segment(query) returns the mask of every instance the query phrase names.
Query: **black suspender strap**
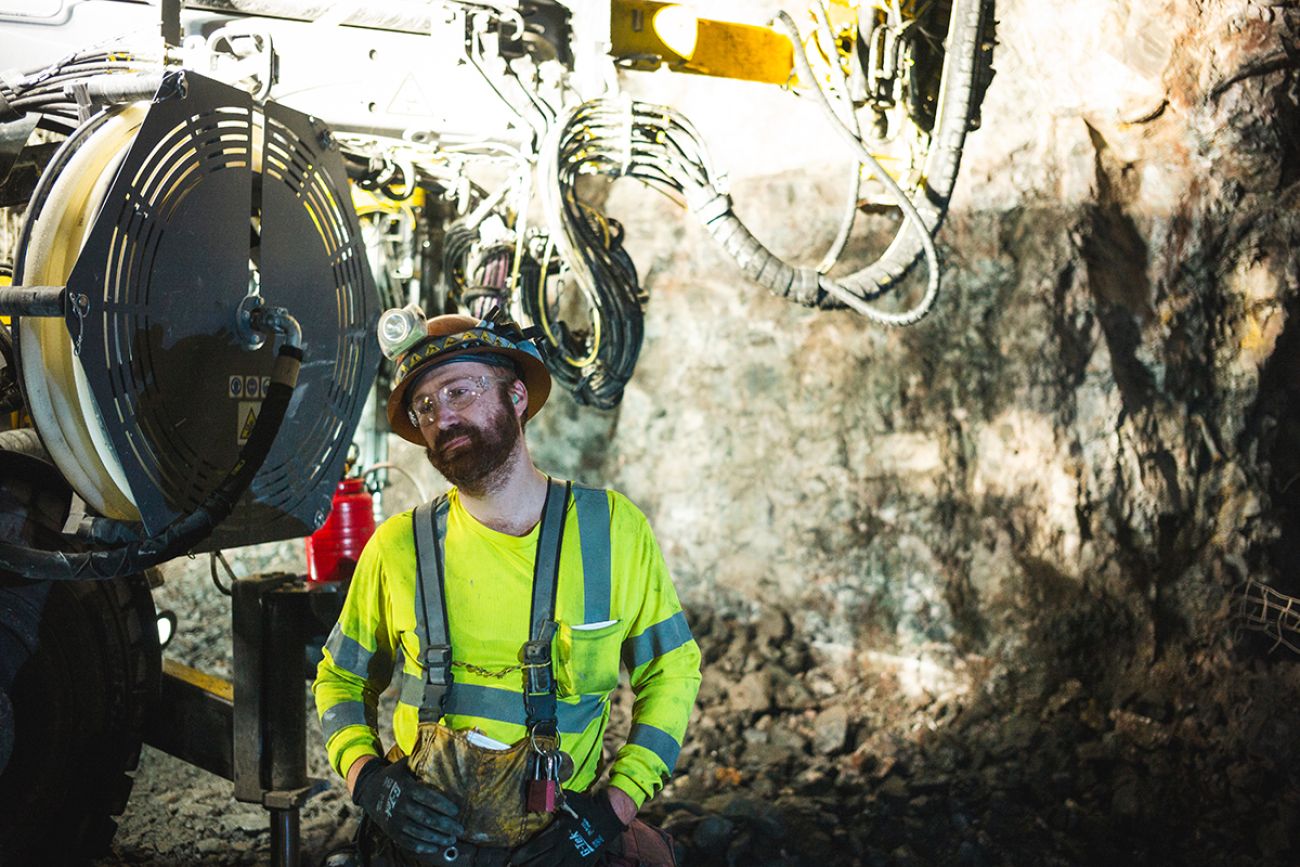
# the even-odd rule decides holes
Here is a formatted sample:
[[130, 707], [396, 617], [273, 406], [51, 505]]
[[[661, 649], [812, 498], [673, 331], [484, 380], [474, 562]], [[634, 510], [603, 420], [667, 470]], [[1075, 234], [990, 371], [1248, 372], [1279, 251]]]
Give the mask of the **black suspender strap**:
[[527, 727], [531, 735], [555, 736], [557, 730], [556, 688], [552, 660], [552, 643], [557, 626], [555, 620], [555, 599], [564, 529], [571, 484], [550, 479], [540, 522], [534, 572], [532, 601], [530, 614], [531, 638], [524, 646], [521, 653], [524, 675], [524, 699]]
[[449, 501], [444, 494], [432, 503], [423, 504], [414, 510], [413, 519], [418, 571], [417, 586], [416, 631], [421, 643], [421, 664], [424, 670], [424, 689], [419, 711], [419, 721], [436, 723], [442, 718], [448, 695], [453, 684], [452, 657], [445, 600], [444, 547]]
[[[558, 730], [555, 682], [552, 659], [552, 644], [557, 627], [555, 620], [555, 601], [565, 520], [572, 483], [550, 480], [539, 526], [530, 614], [530, 638], [521, 649], [526, 723], [531, 734], [554, 736]], [[418, 573], [417, 581], [416, 632], [421, 644], [420, 661], [424, 671], [424, 687], [419, 709], [419, 721], [436, 723], [445, 715], [448, 697], [454, 682], [445, 589], [445, 544], [449, 503], [446, 495], [414, 509], [413, 522]]]

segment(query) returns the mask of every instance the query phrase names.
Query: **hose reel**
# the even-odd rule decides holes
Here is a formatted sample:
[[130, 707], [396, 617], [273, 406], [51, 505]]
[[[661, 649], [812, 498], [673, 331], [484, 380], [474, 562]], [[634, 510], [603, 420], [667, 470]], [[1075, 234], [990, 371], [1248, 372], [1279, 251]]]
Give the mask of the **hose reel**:
[[220, 548], [306, 535], [322, 523], [380, 359], [374, 331], [379, 304], [339, 155], [326, 129], [311, 118], [274, 103], [255, 105], [248, 94], [195, 74], [169, 73], [155, 101], [101, 116], [70, 138], [33, 197], [20, 246], [15, 284], [68, 286], [64, 318], [22, 316], [15, 325], [22, 383], [37, 430], [60, 471], [95, 512], [121, 521], [138, 522], [149, 537], [197, 507], [236, 463], [259, 412], [274, 365], [274, 355], [250, 322], [268, 304], [290, 311], [299, 323], [305, 357], [292, 403], [269, 455], [237, 508], [200, 548]]

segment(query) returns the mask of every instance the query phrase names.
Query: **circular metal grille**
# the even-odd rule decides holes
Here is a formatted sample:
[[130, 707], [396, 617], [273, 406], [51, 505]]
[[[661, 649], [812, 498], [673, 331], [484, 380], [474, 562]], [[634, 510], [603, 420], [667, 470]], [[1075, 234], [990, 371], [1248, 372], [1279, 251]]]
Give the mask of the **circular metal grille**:
[[151, 534], [199, 504], [232, 467], [258, 413], [273, 366], [274, 348], [250, 349], [236, 327], [238, 306], [250, 294], [260, 294], [265, 303], [286, 308], [302, 325], [305, 357], [294, 399], [275, 446], [241, 505], [210, 542], [212, 547], [303, 535], [322, 520], [379, 361], [372, 328], [379, 308], [340, 160], [328, 145], [328, 135], [307, 117], [272, 103], [256, 109], [244, 93], [187, 73], [182, 94], [153, 103], [119, 168], [67, 281], [70, 289], [90, 299], [86, 314], [69, 317], [64, 334], [97, 419], [86, 417], [109, 478], [135, 506]]

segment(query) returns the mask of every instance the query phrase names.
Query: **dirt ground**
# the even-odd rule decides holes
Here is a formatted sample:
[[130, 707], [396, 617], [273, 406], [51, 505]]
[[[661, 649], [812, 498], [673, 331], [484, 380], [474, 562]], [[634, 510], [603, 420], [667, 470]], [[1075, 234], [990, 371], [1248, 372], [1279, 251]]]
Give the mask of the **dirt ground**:
[[[1296, 863], [1300, 807], [1296, 736], [1300, 730], [1300, 663], [1263, 652], [1249, 640], [1193, 650], [1170, 650], [1162, 660], [1097, 677], [931, 648], [909, 654], [822, 647], [795, 633], [787, 616], [778, 613], [749, 623], [695, 610], [691, 622], [704, 654], [706, 673], [694, 720], [673, 781], [644, 812], [676, 834], [686, 865], [1071, 865], [1084, 864], [1283, 865]], [[258, 806], [233, 801], [231, 784], [147, 747], [111, 853], [97, 865], [261, 864], [269, 861], [268, 815]], [[225, 598], [192, 576], [160, 589], [159, 606], [187, 612], [167, 655], [217, 674], [229, 675]], [[309, 772], [326, 783], [302, 810], [303, 865], [312, 865], [351, 836], [358, 815], [326, 764], [315, 722], [308, 726]], [[631, 698], [623, 689], [615, 705], [610, 741], [627, 729]]]

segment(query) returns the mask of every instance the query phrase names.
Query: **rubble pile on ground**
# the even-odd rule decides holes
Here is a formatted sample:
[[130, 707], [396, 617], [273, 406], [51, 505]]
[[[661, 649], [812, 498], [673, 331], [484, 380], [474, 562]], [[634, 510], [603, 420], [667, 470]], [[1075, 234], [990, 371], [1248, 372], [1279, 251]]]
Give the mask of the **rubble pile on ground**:
[[776, 614], [751, 624], [700, 615], [692, 622], [707, 661], [699, 708], [673, 782], [645, 812], [673, 832], [689, 865], [823, 865], [834, 864], [1069, 865], [1085, 863], [1251, 865], [1294, 863], [1300, 805], [1297, 697], [1300, 693], [1300, 666], [1290, 660], [1247, 661], [1224, 650], [1176, 653], [1108, 697], [1076, 677], [1054, 682], [1027, 668], [1017, 670], [991, 661], [967, 667], [968, 683], [960, 688], [908, 695], [894, 675], [864, 656], [833, 669], [818, 664], [819, 652], [792, 631], [785, 615]]
[[[1116, 671], [1099, 654], [1061, 667], [1062, 649], [1004, 654], [1005, 660], [930, 649], [923, 656], [941, 661], [954, 675], [918, 677], [906, 657], [863, 646], [847, 654], [814, 642], [780, 612], [746, 622], [697, 609], [687, 613], [704, 655], [704, 682], [673, 782], [644, 811], [648, 819], [666, 824], [680, 842], [686, 867], [757, 865], [1072, 865], [1084, 864], [1289, 865], [1300, 863], [1300, 662], [1252, 644], [1165, 648], [1154, 661], [1137, 659]], [[266, 813], [259, 805], [235, 803], [229, 783], [148, 748], [111, 856], [100, 865], [265, 864], [270, 848]], [[171, 652], [205, 670], [227, 674], [229, 650], [220, 597], [202, 582], [177, 582], [167, 585], [168, 603], [195, 614]], [[329, 784], [304, 807], [301, 831], [308, 864], [349, 839], [358, 817], [341, 783], [326, 766], [318, 728], [308, 728], [311, 772]], [[609, 743], [627, 735], [631, 692], [619, 690]]]

